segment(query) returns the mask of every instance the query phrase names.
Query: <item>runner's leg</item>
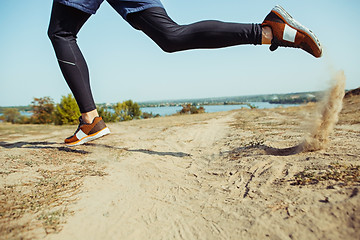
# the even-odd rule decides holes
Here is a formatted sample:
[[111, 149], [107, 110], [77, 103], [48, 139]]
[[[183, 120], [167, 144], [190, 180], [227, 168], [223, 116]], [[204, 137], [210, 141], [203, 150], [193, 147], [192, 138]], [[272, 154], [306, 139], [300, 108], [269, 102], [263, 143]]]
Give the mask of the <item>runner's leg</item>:
[[48, 35], [53, 45], [58, 62], [65, 79], [73, 94], [77, 102], [81, 112], [82, 113], [90, 112], [95, 110], [96, 106], [94, 102], [90, 86], [88, 67], [84, 58], [76, 42], [78, 32], [91, 15], [77, 9], [54, 2], [53, 5], [49, 27], [48, 31]]
[[211, 21], [203, 21], [187, 25], [180, 25], [173, 21], [167, 14], [164, 8], [155, 8], [151, 8], [135, 13], [128, 14], [127, 19], [130, 24], [135, 28], [142, 31], [147, 35], [166, 52], [173, 52], [191, 49], [210, 48], [218, 48], [244, 44], [262, 44], [262, 29], [260, 24], [251, 24], [231, 23], [209, 20]]

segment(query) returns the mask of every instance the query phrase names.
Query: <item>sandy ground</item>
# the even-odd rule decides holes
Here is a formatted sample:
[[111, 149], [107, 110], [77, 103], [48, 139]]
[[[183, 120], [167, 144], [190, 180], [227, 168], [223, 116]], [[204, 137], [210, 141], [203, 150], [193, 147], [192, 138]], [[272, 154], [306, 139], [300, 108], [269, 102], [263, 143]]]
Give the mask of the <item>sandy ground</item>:
[[331, 136], [329, 146], [321, 151], [292, 154], [287, 154], [282, 149], [294, 146], [301, 142], [314, 111], [311, 105], [291, 108], [266, 110], [248, 109], [218, 113], [168, 117], [109, 124], [112, 134], [83, 146], [68, 148], [61, 144], [63, 138], [73, 133], [75, 126], [45, 126], [0, 124], [1, 194], [0, 239], [319, 239], [360, 239], [360, 175], [360, 96], [354, 96], [346, 99], [340, 120]]

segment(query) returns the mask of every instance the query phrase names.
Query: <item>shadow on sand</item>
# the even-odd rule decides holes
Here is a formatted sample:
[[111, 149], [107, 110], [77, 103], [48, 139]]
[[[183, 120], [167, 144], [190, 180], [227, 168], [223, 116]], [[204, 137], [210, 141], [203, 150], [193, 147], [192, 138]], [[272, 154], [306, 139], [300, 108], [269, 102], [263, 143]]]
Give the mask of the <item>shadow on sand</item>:
[[61, 144], [55, 142], [41, 141], [36, 141], [32, 142], [22, 141], [11, 143], [3, 142], [3, 140], [0, 144], [0, 148], [12, 149], [15, 148], [41, 149], [56, 149], [60, 151], [75, 153], [86, 154], [91, 154], [91, 148], [98, 147], [112, 149], [125, 151], [142, 153], [152, 155], [164, 156], [183, 157], [187, 157], [191, 156], [191, 154], [180, 152], [162, 152], [146, 149], [131, 149], [112, 146], [103, 144], [90, 143], [86, 143], [81, 147], [90, 147], [86, 150], [77, 149], [74, 147], [61, 146]]
[[180, 152], [162, 152], [146, 149], [136, 149], [122, 148], [104, 144], [88, 143], [87, 143], [83, 145], [86, 146], [90, 146], [101, 147], [111, 149], [115, 149], [122, 150], [130, 152], [135, 152], [147, 154], [152, 155], [164, 156], [183, 157], [187, 157], [191, 156], [191, 154]]
[[286, 156], [295, 155], [300, 153], [304, 151], [304, 144], [302, 143], [292, 147], [286, 148], [276, 148], [261, 144], [252, 146], [248, 146], [236, 148], [228, 152], [225, 152], [231, 155], [236, 155], [240, 156], [242, 152], [243, 153], [253, 150], [261, 150], [262, 154], [266, 155], [279, 156]]
[[79, 150], [71, 148], [64, 146], [58, 146], [62, 144], [60, 144], [55, 142], [42, 141], [28, 142], [24, 141], [20, 141], [20, 142], [9, 143], [5, 142], [0, 142], [0, 147], [9, 149], [16, 148], [20, 148], [39, 149], [56, 149], [60, 151], [70, 152], [75, 153], [86, 154], [91, 153], [83, 150]]

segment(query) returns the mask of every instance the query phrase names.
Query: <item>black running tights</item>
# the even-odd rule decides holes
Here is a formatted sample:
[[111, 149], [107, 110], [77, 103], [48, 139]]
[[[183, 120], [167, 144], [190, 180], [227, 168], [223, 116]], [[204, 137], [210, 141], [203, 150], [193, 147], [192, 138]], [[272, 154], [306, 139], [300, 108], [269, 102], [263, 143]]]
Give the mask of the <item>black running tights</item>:
[[[134, 28], [142, 31], [148, 36], [165, 52], [173, 52], [192, 49], [209, 48], [218, 48], [244, 44], [261, 44], [262, 33], [260, 24], [250, 24], [228, 23], [217, 21], [203, 21], [187, 25], [179, 25], [171, 19], [163, 8], [150, 8], [146, 10], [128, 15], [127, 20]], [[61, 71], [77, 102], [82, 113], [85, 113], [97, 109], [90, 88], [89, 74], [86, 62], [76, 42], [78, 32], [91, 15], [70, 7], [54, 2], [48, 31], [48, 35], [53, 45]]]

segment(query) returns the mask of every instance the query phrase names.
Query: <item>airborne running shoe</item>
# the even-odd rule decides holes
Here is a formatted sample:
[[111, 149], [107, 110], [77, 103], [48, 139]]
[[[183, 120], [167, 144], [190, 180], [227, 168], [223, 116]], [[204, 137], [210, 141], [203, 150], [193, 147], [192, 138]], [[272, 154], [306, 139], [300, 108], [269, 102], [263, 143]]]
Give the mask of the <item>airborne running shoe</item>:
[[65, 144], [69, 146], [74, 146], [83, 144], [90, 141], [94, 140], [110, 133], [109, 129], [105, 124], [101, 117], [95, 117], [92, 123], [90, 124], [84, 122], [81, 116], [79, 119], [80, 123], [77, 129], [73, 135], [65, 139]]
[[273, 39], [270, 48], [271, 51], [275, 51], [279, 47], [287, 47], [300, 48], [309, 53], [317, 58], [321, 57], [322, 53], [322, 48], [320, 42], [313, 32], [299, 23], [288, 13], [280, 6], [276, 5], [266, 17], [261, 26], [268, 26], [272, 29], [273, 35]]

